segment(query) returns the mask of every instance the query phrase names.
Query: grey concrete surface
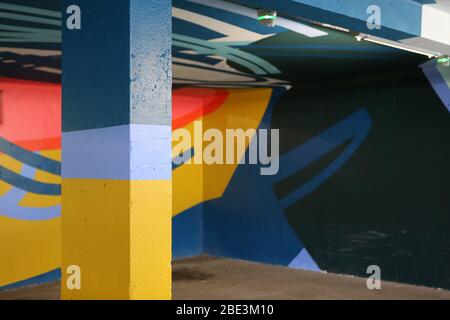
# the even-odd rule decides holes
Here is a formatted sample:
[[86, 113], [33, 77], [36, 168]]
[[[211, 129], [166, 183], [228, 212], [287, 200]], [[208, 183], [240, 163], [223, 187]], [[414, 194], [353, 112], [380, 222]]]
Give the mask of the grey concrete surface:
[[[332, 300], [343, 299], [347, 300], [356, 299], [411, 299], [415, 300], [430, 299], [450, 299], [450, 291], [413, 286], [388, 282], [382, 282], [382, 290], [367, 290], [366, 279], [354, 277], [297, 270], [280, 267], [228, 259], [209, 257], [200, 257], [173, 262], [173, 298], [177, 300], [191, 299], [196, 300], [236, 299], [241, 300], [262, 299], [285, 299], [290, 300], [305, 299], [312, 300], [323, 299]], [[28, 300], [33, 299], [59, 299], [59, 283], [51, 283], [42, 285], [4, 292], [0, 292], [0, 299]]]

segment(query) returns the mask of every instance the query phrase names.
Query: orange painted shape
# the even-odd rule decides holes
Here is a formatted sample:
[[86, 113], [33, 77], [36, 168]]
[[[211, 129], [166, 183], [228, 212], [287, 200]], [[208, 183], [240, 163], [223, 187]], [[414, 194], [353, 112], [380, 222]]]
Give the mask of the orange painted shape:
[[228, 90], [220, 89], [196, 88], [183, 88], [181, 89], [177, 89], [173, 91], [173, 129], [180, 128], [220, 108], [227, 98], [229, 94]]

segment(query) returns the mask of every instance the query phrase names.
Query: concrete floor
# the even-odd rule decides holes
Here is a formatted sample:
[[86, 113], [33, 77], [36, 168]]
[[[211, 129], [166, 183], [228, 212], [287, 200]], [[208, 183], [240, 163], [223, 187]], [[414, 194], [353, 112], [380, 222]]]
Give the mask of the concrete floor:
[[[173, 269], [173, 296], [175, 300], [201, 300], [234, 299], [238, 300], [293, 299], [412, 299], [450, 299], [450, 291], [441, 290], [384, 282], [381, 290], [368, 290], [366, 286], [366, 279], [305, 271], [227, 259], [208, 257], [200, 257], [174, 262]], [[32, 299], [47, 300], [54, 300], [59, 299], [59, 283], [51, 283], [37, 286], [0, 293], [0, 300], [28, 300]]]

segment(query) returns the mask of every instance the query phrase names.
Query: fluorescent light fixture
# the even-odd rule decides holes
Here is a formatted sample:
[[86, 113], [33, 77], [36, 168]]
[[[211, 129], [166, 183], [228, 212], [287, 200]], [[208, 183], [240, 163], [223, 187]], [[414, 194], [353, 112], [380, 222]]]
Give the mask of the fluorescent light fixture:
[[257, 18], [260, 23], [266, 26], [270, 27], [274, 27], [276, 25], [277, 15], [277, 11], [262, 9], [257, 11]]
[[450, 60], [449, 56], [445, 55], [446, 56], [439, 56], [436, 58], [436, 62], [440, 65], [442, 66], [449, 67], [450, 65]]
[[259, 16], [258, 19], [259, 21], [264, 20], [274, 20], [276, 19], [276, 15], [262, 15], [264, 16]]
[[429, 51], [421, 49], [404, 44], [397, 42], [369, 35], [360, 33], [354, 37], [358, 40], [356, 41], [361, 41], [363, 40], [381, 45], [390, 47], [410, 52], [422, 55], [424, 55], [431, 59], [435, 57], [440, 54], [438, 53]]
[[359, 34], [355, 36], [355, 37], [357, 41], [361, 41], [365, 39], [366, 37], [367, 39], [367, 35], [363, 34]]

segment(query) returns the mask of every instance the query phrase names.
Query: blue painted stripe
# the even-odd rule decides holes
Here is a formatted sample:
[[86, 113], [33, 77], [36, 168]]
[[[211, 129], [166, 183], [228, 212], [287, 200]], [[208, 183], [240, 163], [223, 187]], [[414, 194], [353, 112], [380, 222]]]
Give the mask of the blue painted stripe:
[[243, 66], [252, 71], [255, 75], [277, 74], [281, 73], [280, 70], [265, 60], [258, 57], [247, 52], [243, 51], [218, 43], [210, 42], [177, 34], [173, 34], [173, 45], [196, 51], [198, 54], [209, 55], [217, 55]]
[[172, 170], [171, 163], [171, 126], [164, 126], [137, 124], [131, 124], [107, 128], [93, 129], [71, 132], [64, 132], [62, 136], [63, 154], [63, 163], [62, 174], [63, 178], [105, 179], [124, 180], [163, 180], [170, 179]]
[[[173, 51], [173, 56], [174, 58], [178, 58], [185, 59], [191, 61], [198, 62], [214, 66], [224, 60], [205, 55], [192, 54], [186, 53], [181, 51], [185, 50], [185, 48], [177, 47], [178, 46], [174, 46], [172, 47], [176, 50]], [[176, 61], [173, 62], [176, 63]]]
[[0, 152], [4, 153], [13, 158], [19, 161], [43, 171], [45, 171], [57, 175], [61, 175], [61, 162], [48, 158], [27, 150], [10, 142], [4, 138], [0, 137]]
[[13, 188], [9, 192], [4, 195], [0, 197], [0, 216], [2, 216], [18, 220], [33, 221], [37, 221], [50, 220], [59, 217], [61, 214], [61, 205], [40, 208], [28, 207], [24, 207], [19, 205], [20, 200], [26, 195], [26, 192], [17, 188]]
[[[61, 206], [59, 205], [50, 207], [38, 208], [20, 206], [20, 202], [26, 194], [26, 191], [14, 187], [0, 198], [0, 216], [3, 216], [19, 220], [33, 221], [44, 220], [49, 220], [60, 216], [61, 212]], [[21, 171], [21, 175], [27, 178], [33, 178], [36, 172], [36, 169], [24, 164]]]
[[36, 23], [50, 25], [57, 26], [61, 26], [61, 19], [45, 18], [28, 15], [18, 14], [9, 13], [5, 12], [0, 12], [0, 18], [17, 21], [23, 21]]
[[[212, 68], [204, 66], [192, 65], [188, 63], [183, 63], [174, 61], [174, 65], [178, 65], [192, 68], [216, 72], [225, 75], [225, 74], [229, 75], [233, 75], [242, 77], [244, 75], [243, 74], [236, 71]], [[261, 76], [250, 74], [245, 74], [244, 76], [247, 80], [244, 82], [248, 82], [248, 79], [252, 78], [256, 81], [257, 80], [262, 82], [266, 81], [267, 78], [263, 77], [265, 76]], [[223, 81], [219, 81], [219, 83], [227, 84], [232, 83], [238, 83], [234, 80], [230, 81], [221, 80]], [[182, 79], [184, 78], [174, 77], [174, 79]], [[202, 82], [202, 80], [195, 80], [198, 82]], [[211, 83], [211, 81], [206, 81], [205, 79], [205, 82]], [[192, 78], [188, 80], [192, 81]]]
[[61, 38], [61, 32], [60, 30], [41, 28], [31, 27], [27, 27], [15, 25], [10, 25], [0, 24], [0, 30], [3, 30], [15, 32], [21, 32], [25, 37], [25, 34], [48, 35], [47, 36], [57, 37]]
[[6, 3], [0, 2], [0, 9], [14, 11], [18, 12], [31, 14], [35, 15], [39, 15], [48, 16], [54, 18], [61, 18], [62, 16], [61, 12], [33, 7]]
[[[194, 148], [191, 148], [183, 153], [183, 154], [173, 159], [172, 160], [172, 170], [174, 170], [181, 166], [193, 158], [195, 154], [195, 152]], [[183, 162], [179, 164], [175, 162]]]
[[1, 180], [19, 189], [27, 191], [35, 194], [46, 195], [50, 195], [52, 196], [61, 194], [61, 185], [57, 184], [49, 184], [41, 182], [25, 177], [10, 170], [0, 166], [0, 180]]
[[317, 175], [282, 199], [280, 201], [282, 207], [286, 208], [303, 198], [315, 190], [323, 183], [338, 171], [351, 157], [365, 140], [372, 126], [372, 121], [366, 109], [362, 109], [336, 125], [326, 130], [302, 145], [289, 152], [281, 157], [279, 174], [275, 177], [276, 182], [280, 182], [289, 176], [305, 168], [347, 141], [351, 140], [350, 144], [336, 159]]
[[0, 291], [4, 291], [8, 290], [15, 289], [25, 286], [41, 284], [45, 283], [59, 280], [61, 277], [61, 273], [60, 269], [56, 269], [56, 270], [51, 271], [31, 278], [11, 284], [1, 287], [0, 286]]

